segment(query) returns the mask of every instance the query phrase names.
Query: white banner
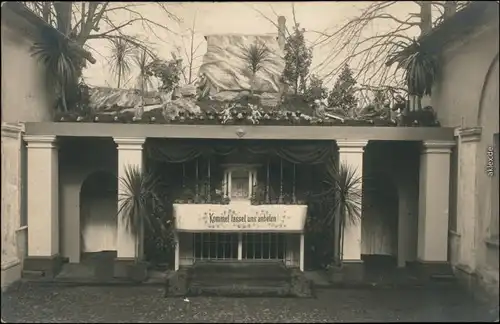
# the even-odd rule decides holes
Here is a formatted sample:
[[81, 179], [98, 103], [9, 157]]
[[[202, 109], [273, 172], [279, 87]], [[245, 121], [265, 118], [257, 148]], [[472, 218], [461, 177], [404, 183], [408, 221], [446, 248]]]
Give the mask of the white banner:
[[304, 228], [307, 214], [307, 205], [253, 205], [243, 202], [232, 202], [228, 205], [210, 204], [173, 204], [176, 221], [176, 227], [178, 231], [191, 232], [302, 232]]

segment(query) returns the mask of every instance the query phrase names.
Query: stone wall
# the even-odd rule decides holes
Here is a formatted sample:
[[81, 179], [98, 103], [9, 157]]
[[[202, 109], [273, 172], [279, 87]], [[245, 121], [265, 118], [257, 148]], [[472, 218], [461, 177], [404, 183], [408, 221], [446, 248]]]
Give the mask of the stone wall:
[[1, 215], [2, 219], [1, 224], [2, 240], [1, 244], [2, 248], [1, 265], [1, 283], [2, 289], [10, 284], [20, 278], [22, 263], [27, 248], [26, 238], [27, 230], [26, 223], [22, 219], [26, 220], [22, 197], [23, 189], [22, 176], [22, 165], [21, 160], [23, 156], [23, 148], [21, 139], [23, 128], [19, 125], [2, 123], [1, 136], [1, 163], [2, 167], [1, 172], [2, 190]]
[[478, 290], [487, 291], [498, 300], [498, 188], [494, 184], [498, 184], [498, 158], [494, 177], [486, 173], [487, 149], [494, 146], [494, 134], [498, 134], [499, 78], [498, 62], [499, 48], [498, 14], [495, 19], [478, 26], [472, 34], [448, 45], [441, 54], [441, 76], [432, 94], [432, 105], [437, 112], [439, 119], [443, 127], [453, 127], [457, 129], [457, 151], [454, 155], [456, 166], [451, 177], [456, 177], [451, 192], [450, 217], [455, 218], [450, 221], [450, 260], [462, 278]]

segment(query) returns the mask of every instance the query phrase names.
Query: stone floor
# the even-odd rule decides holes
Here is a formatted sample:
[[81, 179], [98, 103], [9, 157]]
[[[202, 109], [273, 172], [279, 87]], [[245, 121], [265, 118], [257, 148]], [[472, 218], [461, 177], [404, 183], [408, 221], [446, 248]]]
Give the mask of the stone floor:
[[2, 295], [1, 305], [2, 319], [8, 323], [23, 322], [166, 322], [357, 322], [434, 321], [493, 321], [498, 314], [491, 314], [488, 308], [477, 303], [459, 287], [433, 288], [381, 289], [327, 289], [317, 291], [317, 299], [267, 298], [230, 298], [196, 297], [186, 301], [181, 298], [163, 298], [163, 288], [155, 286], [98, 286], [66, 287], [59, 285], [32, 283], [21, 283], [15, 285]]

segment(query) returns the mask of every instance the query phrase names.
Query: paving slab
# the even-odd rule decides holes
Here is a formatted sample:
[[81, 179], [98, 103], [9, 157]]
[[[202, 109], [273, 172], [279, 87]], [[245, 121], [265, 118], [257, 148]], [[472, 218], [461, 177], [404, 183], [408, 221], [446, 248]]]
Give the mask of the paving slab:
[[270, 322], [296, 323], [301, 322], [403, 322], [457, 321], [461, 322], [482, 321], [494, 321], [498, 315], [491, 312], [489, 308], [478, 303], [460, 287], [400, 289], [327, 289], [317, 289], [315, 299], [283, 298], [235, 298], [213, 297], [191, 297], [188, 301], [183, 298], [164, 298], [164, 289], [156, 286], [91, 286], [69, 287], [31, 283], [18, 283], [1, 295], [2, 319], [8, 323], [33, 322], [58, 323], [74, 322], [78, 323], [129, 322], [169, 323], [176, 322], [192, 323], [199, 322], [229, 322], [233, 323]]

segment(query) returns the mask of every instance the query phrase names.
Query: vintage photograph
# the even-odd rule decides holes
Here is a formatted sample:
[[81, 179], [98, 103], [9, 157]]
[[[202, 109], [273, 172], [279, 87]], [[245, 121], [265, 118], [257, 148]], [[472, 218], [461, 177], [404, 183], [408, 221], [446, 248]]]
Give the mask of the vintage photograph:
[[499, 322], [499, 1], [460, 1], [142, 2], [2, 1], [1, 6], [1, 198], [1, 315], [2, 323], [173, 323], [225, 322], [229, 323], [392, 322]]

